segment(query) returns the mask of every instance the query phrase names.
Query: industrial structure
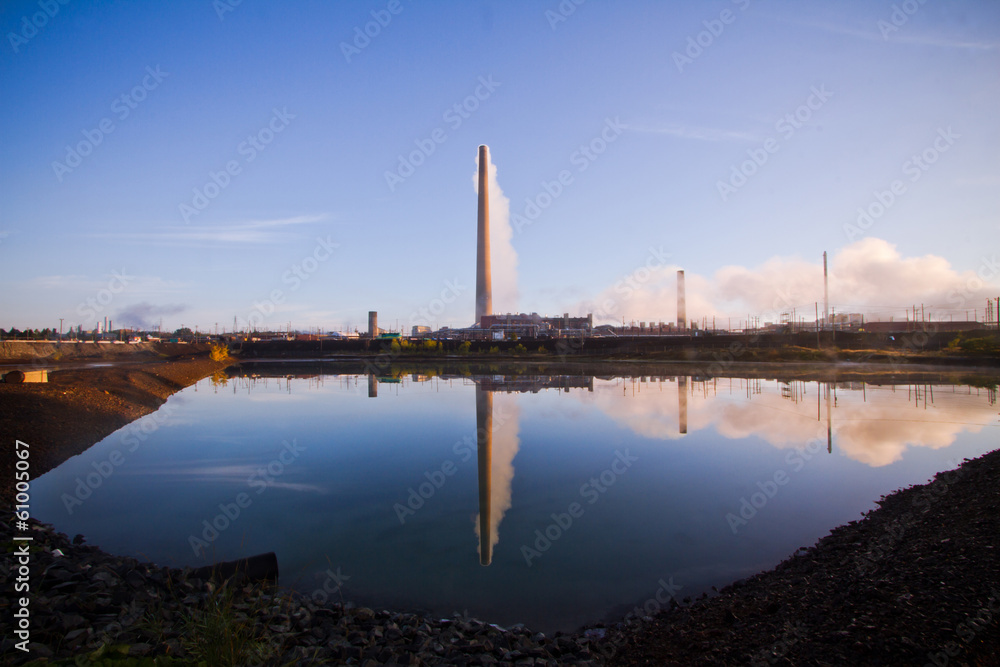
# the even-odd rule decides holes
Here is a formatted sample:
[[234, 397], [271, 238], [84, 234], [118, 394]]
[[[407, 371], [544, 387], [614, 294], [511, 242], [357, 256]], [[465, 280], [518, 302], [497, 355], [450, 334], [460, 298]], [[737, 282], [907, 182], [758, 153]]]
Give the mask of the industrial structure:
[[677, 328], [681, 330], [685, 329], [686, 321], [686, 296], [685, 275], [683, 270], [677, 270]]
[[477, 255], [476, 281], [476, 298], [475, 323], [481, 325], [483, 317], [492, 314], [491, 260], [490, 245], [489, 196], [489, 177], [488, 173], [489, 157], [489, 148], [485, 145], [479, 145], [478, 183]]

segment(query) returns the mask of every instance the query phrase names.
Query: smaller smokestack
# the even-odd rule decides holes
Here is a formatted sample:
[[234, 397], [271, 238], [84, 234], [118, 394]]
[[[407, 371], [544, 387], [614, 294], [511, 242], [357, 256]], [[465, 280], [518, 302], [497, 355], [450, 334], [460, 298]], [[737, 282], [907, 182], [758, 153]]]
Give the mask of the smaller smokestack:
[[830, 322], [829, 317], [828, 283], [827, 256], [827, 252], [824, 250], [823, 257], [824, 287], [824, 326]]
[[377, 311], [369, 311], [368, 318], [368, 337], [372, 339], [376, 339], [378, 335], [377, 316]]
[[686, 329], [686, 300], [685, 277], [683, 270], [677, 270], [677, 325], [678, 329], [682, 330]]

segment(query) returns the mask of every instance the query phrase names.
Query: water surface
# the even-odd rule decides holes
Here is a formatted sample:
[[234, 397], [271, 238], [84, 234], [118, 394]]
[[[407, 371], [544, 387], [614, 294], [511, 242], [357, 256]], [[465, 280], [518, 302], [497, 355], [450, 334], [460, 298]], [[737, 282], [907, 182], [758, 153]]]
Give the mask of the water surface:
[[891, 385], [685, 377], [497, 376], [464, 377], [316, 375], [207, 379], [171, 397], [158, 412], [128, 426], [32, 482], [35, 516], [107, 550], [177, 566], [198, 565], [271, 551], [277, 552], [282, 583], [316, 597], [386, 608], [420, 610], [442, 617], [458, 612], [506, 625], [518, 622], [549, 633], [619, 616], [646, 602], [651, 611], [672, 592], [682, 599], [761, 571], [864, 512], [883, 494], [927, 479], [996, 447], [998, 422], [995, 390], [947, 384]]

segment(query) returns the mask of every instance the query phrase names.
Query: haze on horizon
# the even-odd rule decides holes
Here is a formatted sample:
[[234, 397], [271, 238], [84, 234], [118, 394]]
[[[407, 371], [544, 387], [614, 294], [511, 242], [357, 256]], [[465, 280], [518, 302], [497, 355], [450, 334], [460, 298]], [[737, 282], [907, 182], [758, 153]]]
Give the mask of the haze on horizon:
[[[836, 312], [902, 320], [915, 304], [935, 320], [982, 318], [986, 299], [1000, 297], [1000, 131], [995, 112], [1000, 106], [1000, 5], [986, 0], [942, 3], [719, 0], [704, 3], [490, 2], [422, 4], [404, 0], [341, 4], [209, 1], [166, 3], [5, 3], [0, 12], [0, 72], [7, 101], [0, 109], [5, 149], [0, 157], [0, 283], [5, 293], [0, 328], [91, 327], [107, 316], [118, 326], [219, 329], [255, 319], [259, 328], [365, 329], [368, 310], [377, 310], [381, 326], [469, 326], [474, 314], [476, 195], [469, 183], [480, 143], [490, 146], [495, 310], [595, 316], [595, 322], [674, 321], [676, 269], [686, 271], [690, 320], [760, 317], [764, 322], [792, 308], [808, 322], [822, 296], [822, 252], [830, 253], [830, 305]], [[496, 223], [507, 200], [506, 224]]]

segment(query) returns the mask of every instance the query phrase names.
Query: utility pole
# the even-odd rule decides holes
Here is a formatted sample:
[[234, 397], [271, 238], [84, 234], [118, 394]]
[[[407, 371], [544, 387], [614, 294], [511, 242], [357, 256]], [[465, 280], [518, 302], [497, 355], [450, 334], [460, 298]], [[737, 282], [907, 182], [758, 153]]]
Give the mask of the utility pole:
[[820, 347], [820, 334], [818, 312], [818, 302], [815, 302], [816, 323], [817, 349], [821, 348]]
[[63, 326], [63, 324], [64, 318], [58, 318], [60, 319], [59, 340], [60, 344], [62, 342]]

